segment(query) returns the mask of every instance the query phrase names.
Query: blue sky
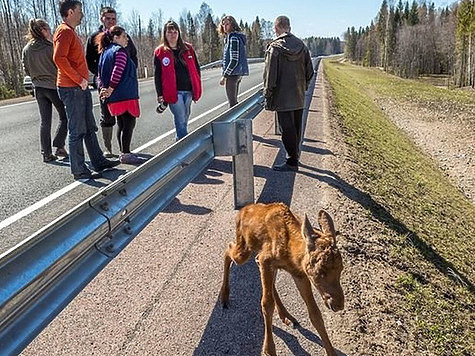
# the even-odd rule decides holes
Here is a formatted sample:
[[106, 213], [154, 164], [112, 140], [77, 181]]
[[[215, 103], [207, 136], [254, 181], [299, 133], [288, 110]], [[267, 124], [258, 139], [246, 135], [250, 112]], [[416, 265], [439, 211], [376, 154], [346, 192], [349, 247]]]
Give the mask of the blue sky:
[[[251, 23], [257, 17], [273, 21], [278, 15], [287, 15], [291, 20], [292, 32], [299, 37], [317, 36], [322, 37], [341, 37], [349, 26], [359, 27], [369, 25], [378, 13], [382, 0], [300, 0], [296, 1], [288, 0], [284, 1], [280, 0], [242, 0], [220, 1], [209, 0], [205, 2], [211, 7], [214, 16], [220, 16], [227, 14], [234, 16], [239, 22], [240, 18], [245, 22]], [[146, 22], [149, 18], [151, 13], [161, 8], [165, 20], [171, 17], [176, 21], [184, 8], [194, 14], [198, 13], [202, 0], [179, 0], [164, 2], [155, 2], [148, 0], [118, 0], [118, 11], [126, 21], [134, 8]], [[455, 1], [434, 1], [437, 8], [451, 4]]]

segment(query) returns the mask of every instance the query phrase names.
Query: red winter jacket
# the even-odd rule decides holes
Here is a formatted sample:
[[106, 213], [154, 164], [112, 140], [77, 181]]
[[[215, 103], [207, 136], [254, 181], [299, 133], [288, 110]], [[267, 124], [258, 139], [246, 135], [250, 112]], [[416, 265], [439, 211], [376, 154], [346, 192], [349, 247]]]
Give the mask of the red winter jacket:
[[[178, 99], [177, 94], [176, 81], [173, 52], [169, 49], [165, 49], [164, 45], [161, 45], [155, 49], [154, 54], [158, 59], [161, 66], [161, 81], [164, 101], [168, 103], [176, 103]], [[186, 43], [189, 49], [183, 53], [183, 58], [187, 66], [192, 86], [192, 97], [195, 102], [201, 97], [202, 93], [201, 79], [197, 68], [196, 67], [196, 55], [191, 44]]]

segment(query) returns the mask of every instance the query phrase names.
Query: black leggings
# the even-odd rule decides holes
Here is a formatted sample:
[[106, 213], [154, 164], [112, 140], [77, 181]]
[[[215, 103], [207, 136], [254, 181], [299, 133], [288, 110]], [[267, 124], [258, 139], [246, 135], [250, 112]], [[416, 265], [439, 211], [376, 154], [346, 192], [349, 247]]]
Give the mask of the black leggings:
[[117, 123], [118, 127], [117, 134], [117, 138], [119, 143], [120, 151], [123, 153], [130, 153], [130, 147], [132, 136], [133, 131], [136, 124], [136, 118], [127, 111], [124, 114], [117, 116]]
[[38, 104], [41, 119], [40, 128], [40, 132], [41, 150], [43, 154], [47, 155], [52, 153], [51, 133], [52, 119], [52, 106], [54, 105], [58, 113], [59, 119], [59, 124], [55, 132], [53, 142], [53, 146], [59, 148], [64, 148], [67, 135], [67, 118], [63, 102], [61, 100], [56, 89], [51, 89], [39, 87], [35, 87], [35, 92], [36, 100]]
[[241, 80], [241, 76], [230, 76], [226, 77], [226, 92], [230, 108], [234, 106], [238, 103], [237, 99], [239, 88], [239, 87]]

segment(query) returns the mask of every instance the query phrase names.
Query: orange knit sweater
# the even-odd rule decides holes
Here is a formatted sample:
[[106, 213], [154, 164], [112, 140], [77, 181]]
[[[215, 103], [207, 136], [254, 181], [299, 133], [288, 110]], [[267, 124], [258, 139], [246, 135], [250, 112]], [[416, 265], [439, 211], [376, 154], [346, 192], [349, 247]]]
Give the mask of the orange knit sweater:
[[57, 79], [56, 83], [58, 87], [75, 87], [80, 85], [83, 79], [88, 79], [88, 70], [82, 42], [72, 27], [63, 22], [60, 24], [55, 32], [53, 39], [54, 48], [53, 59], [58, 69]]

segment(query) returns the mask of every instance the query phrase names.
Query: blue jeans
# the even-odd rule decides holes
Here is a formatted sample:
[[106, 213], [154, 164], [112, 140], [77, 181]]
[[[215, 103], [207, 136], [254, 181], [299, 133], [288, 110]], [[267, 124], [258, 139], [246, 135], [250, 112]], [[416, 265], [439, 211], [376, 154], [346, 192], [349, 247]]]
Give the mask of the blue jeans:
[[173, 104], [169, 104], [171, 110], [174, 116], [174, 120], [176, 131], [176, 139], [178, 140], [182, 138], [187, 135], [187, 124], [191, 113], [192, 91], [178, 91], [178, 101]]
[[58, 93], [65, 106], [66, 113], [68, 121], [69, 139], [69, 156], [72, 174], [78, 174], [91, 172], [85, 164], [84, 145], [85, 144], [92, 166], [96, 168], [104, 165], [108, 161], [103, 157], [103, 153], [98, 143], [96, 132], [98, 130], [93, 113], [92, 97], [89, 89], [83, 90], [79, 87], [58, 87]]

